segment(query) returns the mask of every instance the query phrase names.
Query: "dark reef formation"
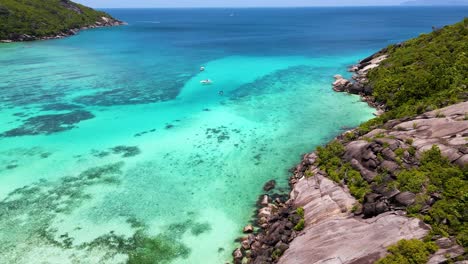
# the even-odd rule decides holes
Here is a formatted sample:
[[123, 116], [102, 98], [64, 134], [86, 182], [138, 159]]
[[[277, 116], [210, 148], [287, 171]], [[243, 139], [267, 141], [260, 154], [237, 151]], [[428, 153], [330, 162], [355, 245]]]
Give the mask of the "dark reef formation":
[[83, 110], [76, 110], [71, 112], [62, 114], [58, 114], [42, 115], [32, 117], [25, 120], [21, 126], [7, 131], [1, 134], [0, 133], [0, 137], [14, 137], [30, 135], [36, 135], [43, 134], [47, 135], [68, 130], [73, 128], [82, 121], [94, 118], [95, 116], [90, 112]]

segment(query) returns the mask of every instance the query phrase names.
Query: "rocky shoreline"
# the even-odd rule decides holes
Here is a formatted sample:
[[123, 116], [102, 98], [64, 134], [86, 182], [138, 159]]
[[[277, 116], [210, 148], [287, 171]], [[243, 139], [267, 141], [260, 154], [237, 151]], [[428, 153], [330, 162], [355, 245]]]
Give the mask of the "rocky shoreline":
[[[259, 228], [256, 232], [254, 227], [249, 224], [243, 230], [246, 236], [239, 238], [241, 246], [233, 252], [234, 264], [243, 264], [250, 263], [257, 264], [274, 263], [278, 261], [280, 256], [289, 248], [289, 244], [297, 235], [300, 230], [298, 230], [298, 225], [301, 220], [303, 221], [303, 214], [295, 209], [293, 202], [287, 196], [274, 194], [265, 194], [260, 196], [257, 202], [258, 209], [256, 213], [256, 219], [254, 225]], [[270, 182], [265, 183], [264, 191], [270, 191], [268, 187]]]
[[[437, 145], [443, 155], [453, 164], [465, 167], [468, 163], [468, 150], [466, 144], [468, 137], [468, 120], [465, 120], [465, 115], [468, 111], [468, 101], [423, 114], [412, 119], [392, 120], [386, 123], [382, 128], [376, 129], [350, 142], [344, 134], [335, 139], [344, 146], [343, 160], [350, 163], [353, 169], [357, 170], [371, 186], [371, 190], [360, 203], [351, 195], [348, 186], [343, 182], [337, 183], [331, 180], [328, 174], [316, 166], [317, 155], [315, 152], [305, 155], [303, 161], [297, 167], [292, 180], [294, 186], [290, 196], [294, 207], [304, 207], [306, 228], [300, 235], [289, 244], [289, 248], [278, 263], [293, 263], [297, 264], [324, 263], [373, 263], [387, 254], [386, 248], [402, 239], [421, 239], [428, 234], [430, 227], [418, 218], [407, 218], [405, 209], [417, 203], [417, 195], [408, 191], [402, 191], [377, 184], [377, 178], [381, 169], [389, 173], [388, 177], [394, 177], [400, 170], [419, 167], [422, 153]], [[463, 248], [455, 242], [455, 237], [435, 237], [435, 241], [440, 250], [430, 258], [429, 263], [434, 264], [452, 260], [464, 254]], [[429, 209], [440, 197], [435, 193], [422, 206], [422, 211]]]
[[[326, 172], [320, 170], [316, 164], [317, 156], [315, 152], [304, 155], [301, 163], [292, 170], [293, 175], [290, 179], [291, 194], [287, 198], [273, 194], [260, 196], [254, 225], [258, 226], [258, 232], [250, 225], [243, 229], [246, 236], [239, 239], [241, 246], [233, 252], [234, 264], [287, 263], [302, 264], [315, 263], [372, 263], [387, 254], [386, 248], [402, 239], [421, 239], [428, 234], [430, 227], [417, 218], [407, 218], [405, 209], [415, 203], [416, 194], [410, 192], [390, 191], [374, 183], [381, 169], [390, 172], [389, 177], [394, 177], [399, 170], [419, 167], [420, 154], [437, 144], [443, 156], [447, 157], [453, 164], [462, 165], [468, 164], [468, 151], [466, 144], [468, 133], [468, 121], [465, 116], [468, 111], [468, 101], [424, 114], [411, 119], [391, 120], [382, 127], [349, 141], [347, 135], [356, 131], [347, 131], [335, 139], [346, 148], [343, 159], [352, 165], [372, 187], [372, 191], [366, 195], [361, 203], [351, 196], [348, 187], [343, 183], [337, 183], [330, 180]], [[352, 80], [347, 80], [338, 74], [332, 87], [335, 91], [357, 94], [371, 106], [377, 109], [376, 116], [383, 114], [387, 108], [374, 100], [367, 76], [368, 72], [387, 58], [385, 48], [351, 67], [349, 71], [354, 73]], [[432, 257], [429, 263], [440, 263], [464, 254], [463, 248], [455, 243], [454, 238], [439, 238], [436, 242], [441, 249]], [[431, 197], [425, 206], [429, 208], [439, 197]]]
[[0, 43], [4, 43], [21, 42], [29, 41], [44, 40], [59, 39], [75, 35], [79, 33], [79, 31], [95, 28], [108, 27], [126, 25], [126, 23], [122, 21], [116, 19], [102, 16], [100, 20], [97, 21], [93, 24], [79, 28], [75, 28], [64, 31], [54, 35], [48, 36], [44, 36], [40, 37], [32, 35], [18, 33], [9, 39], [4, 40], [0, 40]]
[[384, 113], [386, 109], [385, 105], [376, 101], [372, 94], [372, 88], [368, 80], [367, 75], [370, 70], [376, 68], [389, 56], [385, 53], [387, 52], [387, 47], [374, 54], [362, 60], [357, 64], [350, 67], [348, 71], [353, 73], [352, 79], [348, 80], [339, 75], [334, 75], [335, 81], [333, 84], [333, 90], [337, 92], [347, 92], [347, 93], [360, 95], [362, 100], [368, 103], [372, 107], [377, 109], [375, 115], [378, 116]]
[[[300, 233], [303, 227], [298, 226], [299, 222], [304, 220], [303, 212], [299, 211], [295, 205], [293, 190], [300, 179], [304, 177], [304, 172], [315, 163], [316, 155], [314, 152], [303, 156], [302, 162], [294, 168], [289, 171], [293, 173], [289, 180], [289, 184], [292, 191], [289, 197], [285, 197], [273, 199], [269, 196], [279, 196], [276, 194], [271, 195], [265, 194], [260, 196], [257, 202], [256, 218], [254, 223], [258, 228], [257, 233], [252, 225], [246, 226], [243, 231], [247, 235], [238, 239], [241, 245], [232, 254], [235, 264], [245, 264], [249, 263], [256, 264], [277, 263], [281, 257], [289, 247], [289, 245]], [[367, 74], [370, 69], [378, 66], [380, 62], [386, 58], [384, 54], [386, 50], [384, 49], [366, 58], [355, 65], [351, 66], [348, 70], [355, 73], [353, 82], [346, 79], [339, 75], [334, 76], [333, 90], [337, 92], [346, 92], [360, 95], [363, 101], [365, 101], [372, 107], [376, 108], [378, 113], [384, 111], [385, 107], [376, 103], [367, 88]], [[267, 192], [272, 189], [268, 186], [271, 181], [265, 184], [264, 189]]]

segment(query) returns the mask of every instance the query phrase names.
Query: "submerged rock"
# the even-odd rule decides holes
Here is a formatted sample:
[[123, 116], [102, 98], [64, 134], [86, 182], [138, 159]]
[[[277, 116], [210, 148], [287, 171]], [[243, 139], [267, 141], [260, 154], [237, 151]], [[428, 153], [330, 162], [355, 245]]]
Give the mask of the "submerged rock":
[[270, 191], [275, 188], [276, 184], [276, 181], [275, 180], [271, 180], [266, 183], [265, 184], [263, 188], [263, 190], [268, 192], [269, 191]]

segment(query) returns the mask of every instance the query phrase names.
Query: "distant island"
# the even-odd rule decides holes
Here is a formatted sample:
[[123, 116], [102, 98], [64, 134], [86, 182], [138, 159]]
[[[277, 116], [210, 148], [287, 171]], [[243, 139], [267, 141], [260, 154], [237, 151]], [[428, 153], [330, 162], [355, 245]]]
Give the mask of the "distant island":
[[91, 28], [122, 25], [124, 23], [116, 19], [104, 12], [94, 10], [88, 7], [73, 2], [68, 0], [48, 0], [50, 1], [36, 0], [23, 1], [15, 0], [2, 0], [0, 3], [0, 41], [4, 42], [25, 41], [60, 38], [76, 34], [80, 30]]
[[468, 1], [464, 0], [414, 0], [410, 1], [404, 2], [400, 5], [409, 6], [458, 6], [468, 6]]

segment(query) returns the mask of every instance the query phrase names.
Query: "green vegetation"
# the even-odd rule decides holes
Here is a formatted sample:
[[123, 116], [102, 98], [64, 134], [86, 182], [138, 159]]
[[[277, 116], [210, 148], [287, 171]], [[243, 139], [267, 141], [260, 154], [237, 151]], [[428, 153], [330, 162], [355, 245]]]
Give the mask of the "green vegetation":
[[438, 248], [436, 244], [432, 242], [425, 242], [415, 239], [410, 240], [401, 240], [396, 244], [389, 247], [388, 250], [391, 253], [377, 262], [377, 264], [424, 264], [428, 261], [431, 254], [436, 252]]
[[96, 11], [92, 9], [68, 0], [2, 0], [0, 3], [0, 39], [14, 39], [15, 35], [24, 34], [38, 37], [51, 36], [74, 28], [78, 28], [91, 25], [105, 17], [111, 18], [111, 16], [103, 12]]
[[[414, 205], [407, 207], [407, 211], [410, 216], [418, 217], [431, 226], [432, 230], [427, 239], [431, 239], [434, 235], [449, 236], [455, 237], [458, 243], [467, 249], [468, 245], [468, 202], [468, 169], [453, 165], [447, 158], [443, 157], [439, 148], [435, 144], [431, 149], [423, 153], [420, 160], [421, 164], [418, 168], [401, 171], [397, 176], [395, 181], [386, 182], [388, 188], [396, 188], [402, 191], [409, 191], [416, 194]], [[416, 240], [402, 240], [395, 245], [389, 248], [390, 255], [382, 259], [377, 263], [382, 264], [405, 263], [426, 263], [430, 255], [437, 249], [431, 241], [426, 243]]]
[[327, 173], [330, 179], [334, 181], [339, 183], [343, 181], [347, 184], [349, 188], [352, 195], [361, 202], [362, 202], [365, 195], [371, 190], [369, 185], [358, 171], [353, 169], [349, 163], [343, 161], [341, 158], [344, 153], [344, 146], [337, 141], [333, 141], [325, 147], [318, 147], [317, 150], [318, 159], [317, 160], [319, 168]]
[[[456, 236], [458, 242], [464, 247], [468, 247], [468, 211], [465, 209], [468, 208], [468, 169], [459, 167], [450, 163], [448, 159], [444, 158], [437, 146], [434, 146], [422, 155], [420, 167], [400, 172], [397, 176], [397, 188], [403, 191], [410, 191], [417, 194], [415, 204], [408, 208], [408, 212], [413, 215], [418, 215], [433, 227], [433, 233], [446, 236], [451, 235]], [[422, 207], [427, 203], [431, 196], [438, 197], [438, 199], [427, 212], [421, 212]]]
[[313, 172], [309, 171], [311, 170], [306, 170], [305, 173], [305, 177], [308, 178], [313, 177], [314, 176]]
[[304, 212], [304, 208], [300, 207], [299, 206], [296, 210], [296, 214], [300, 217], [300, 219], [296, 225], [295, 225], [293, 229], [296, 231], [302, 231], [304, 229], [305, 225]]
[[[382, 125], [391, 119], [411, 117], [468, 99], [468, 17], [461, 22], [408, 41], [400, 45], [390, 46], [387, 51], [388, 58], [368, 74], [369, 84], [372, 88], [372, 94], [377, 102], [386, 104], [386, 113], [361, 125], [356, 132], [343, 134], [343, 142], [349, 142]], [[401, 148], [394, 150], [396, 156], [395, 160], [402, 169], [394, 180], [388, 172], [380, 170], [378, 175], [372, 183], [372, 187], [382, 187], [415, 193], [415, 203], [407, 207], [408, 215], [420, 218], [433, 227], [429, 239], [436, 235], [456, 237], [458, 243], [464, 247], [468, 248], [468, 169], [451, 164], [441, 153], [437, 146], [424, 153], [420, 160], [421, 164], [418, 168], [404, 169], [402, 160], [408, 155], [415, 158], [416, 148], [412, 146], [413, 140], [409, 139], [405, 141], [410, 147], [405, 149]], [[328, 145], [317, 149], [317, 165], [335, 182], [347, 184], [352, 195], [362, 202], [365, 195], [371, 191], [371, 186], [362, 177], [359, 172], [351, 168], [350, 164], [343, 161], [344, 147], [336, 140]], [[430, 255], [438, 249], [432, 242], [425, 243], [417, 240], [403, 240], [389, 248], [390, 255], [379, 261], [380, 264], [397, 263], [409, 264], [426, 263]], [[444, 118], [442, 112], [437, 112], [435, 117]], [[377, 134], [373, 139], [384, 137], [384, 134]], [[417, 129], [418, 125], [414, 122], [413, 129]], [[369, 142], [373, 140], [369, 138], [362, 138]], [[377, 155], [378, 160], [384, 160], [381, 156]], [[396, 127], [397, 130], [406, 130], [401, 127]], [[383, 144], [384, 149], [389, 144]], [[356, 205], [353, 210], [359, 210]], [[468, 119], [467, 113], [464, 119]]]
[[304, 218], [304, 208], [300, 207], [296, 209], [296, 212], [300, 217]]
[[301, 231], [303, 230], [305, 226], [305, 222], [304, 218], [300, 219], [299, 221], [294, 228], [295, 231]]
[[275, 249], [272, 254], [271, 256], [273, 260], [278, 260], [282, 255], [283, 254], [281, 250], [277, 249]]
[[[430, 111], [463, 101], [468, 100], [468, 26], [468, 17], [461, 22], [418, 37], [402, 44], [388, 47], [386, 53], [389, 57], [380, 66], [371, 70], [368, 75], [369, 84], [372, 88], [372, 94], [377, 102], [386, 104], [386, 110], [384, 114], [361, 125], [354, 135], [345, 134], [343, 141], [348, 142], [382, 125], [392, 119], [412, 117]], [[429, 241], [434, 235], [451, 236], [456, 237], [458, 243], [464, 247], [468, 246], [468, 168], [462, 168], [452, 164], [442, 156], [437, 146], [425, 152], [420, 159], [421, 164], [418, 168], [404, 169], [402, 160], [407, 154], [415, 158], [416, 148], [412, 146], [413, 140], [409, 139], [404, 142], [411, 146], [406, 149], [395, 149], [396, 159], [402, 170], [393, 178], [385, 171], [379, 171], [379, 175], [372, 181], [372, 186], [382, 186], [388, 189], [396, 189], [416, 194], [414, 204], [407, 207], [408, 215], [420, 218], [433, 227], [428, 237]], [[370, 191], [369, 184], [362, 179], [361, 175], [341, 160], [345, 148], [337, 142], [333, 142], [324, 148], [318, 148], [318, 164], [321, 170], [327, 172], [330, 178], [337, 182], [345, 182], [349, 187], [352, 194], [362, 202], [362, 197]], [[388, 249], [391, 254], [376, 263], [382, 264], [405, 263], [411, 264], [426, 263], [430, 255], [438, 249], [434, 243], [415, 240], [403, 240]], [[436, 118], [445, 118], [442, 112], [436, 112]], [[414, 122], [413, 129], [417, 129], [418, 125]], [[396, 127], [396, 130], [406, 130], [401, 127]], [[468, 120], [467, 112], [464, 120]], [[367, 137], [362, 140], [371, 141]], [[377, 159], [383, 160], [378, 154]], [[374, 138], [380, 138], [380, 133]]]
[[389, 56], [380, 66], [370, 71], [368, 75], [370, 85], [373, 87], [373, 95], [377, 101], [386, 104], [388, 112], [361, 125], [360, 130], [365, 133], [373, 127], [380, 125], [391, 119], [412, 116], [431, 110], [439, 108], [468, 99], [468, 46], [468, 17], [462, 21], [428, 34], [424, 34], [406, 42], [400, 47], [390, 46], [387, 52]]

